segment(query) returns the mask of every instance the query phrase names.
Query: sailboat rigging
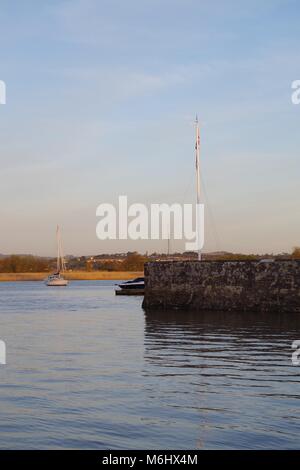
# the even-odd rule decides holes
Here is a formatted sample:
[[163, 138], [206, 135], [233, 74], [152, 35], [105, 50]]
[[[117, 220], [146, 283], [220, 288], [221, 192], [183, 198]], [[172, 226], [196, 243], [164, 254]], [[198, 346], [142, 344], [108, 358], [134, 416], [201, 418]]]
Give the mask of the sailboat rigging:
[[62, 249], [62, 245], [60, 228], [57, 224], [56, 236], [57, 242], [57, 267], [56, 272], [48, 276], [48, 277], [45, 281], [46, 285], [49, 286], [67, 286], [68, 284], [68, 280], [64, 279], [63, 274], [65, 270], [65, 263], [63, 254]]

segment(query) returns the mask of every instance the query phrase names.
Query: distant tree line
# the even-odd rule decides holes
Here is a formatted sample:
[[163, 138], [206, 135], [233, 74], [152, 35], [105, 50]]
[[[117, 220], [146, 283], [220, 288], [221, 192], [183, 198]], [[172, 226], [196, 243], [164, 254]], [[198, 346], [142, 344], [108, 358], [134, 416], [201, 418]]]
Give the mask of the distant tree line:
[[[120, 260], [111, 259], [107, 260], [94, 260], [88, 259], [86, 262], [86, 271], [95, 271], [99, 270], [110, 271], [143, 271], [145, 262], [147, 262], [148, 258], [138, 253], [132, 253], [127, 255], [124, 259]], [[71, 264], [68, 264], [69, 269]]]
[[29, 255], [12, 255], [10, 256], [4, 257], [0, 259], [0, 272], [5, 273], [13, 273], [36, 272], [41, 272], [49, 270], [49, 262], [46, 258], [41, 258]]
[[[176, 253], [168, 256], [165, 254], [142, 255], [136, 252], [130, 252], [120, 258], [115, 258], [115, 255], [108, 255], [111, 257], [106, 259], [101, 256], [91, 257], [87, 257], [83, 256], [78, 258], [73, 257], [67, 259], [67, 270], [74, 271], [143, 271], [145, 262], [157, 259], [166, 260], [177, 260], [188, 259], [192, 260], [197, 258], [197, 254], [193, 253]], [[50, 272], [56, 269], [56, 259], [37, 257], [30, 255], [11, 255], [0, 257], [0, 273]], [[300, 259], [300, 247], [295, 247], [291, 254], [274, 255], [257, 255], [251, 254], [249, 255], [224, 252], [211, 254], [203, 254], [203, 260], [256, 260], [264, 258], [289, 259]]]
[[[100, 262], [94, 263], [91, 258], [80, 257], [79, 259], [72, 259], [67, 262], [67, 270], [97, 271], [101, 270], [110, 271], [143, 271], [144, 265], [148, 258], [137, 253], [131, 253], [120, 261], [116, 260], [101, 260]], [[55, 259], [37, 257], [30, 255], [12, 255], [0, 257], [0, 273], [14, 273], [37, 272], [47, 272], [55, 270], [56, 263]]]

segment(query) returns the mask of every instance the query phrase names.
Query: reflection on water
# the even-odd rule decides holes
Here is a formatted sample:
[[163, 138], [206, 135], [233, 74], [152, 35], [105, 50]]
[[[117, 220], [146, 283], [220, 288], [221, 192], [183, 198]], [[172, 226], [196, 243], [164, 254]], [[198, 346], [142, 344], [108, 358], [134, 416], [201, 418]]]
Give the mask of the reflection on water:
[[291, 365], [292, 342], [299, 337], [300, 316], [236, 314], [213, 312], [197, 313], [173, 312], [145, 313], [145, 375], [152, 385], [151, 398], [159, 411], [162, 402], [167, 413], [170, 427], [176, 426], [178, 422], [185, 422], [185, 426], [177, 430], [184, 444], [189, 439], [190, 445], [195, 445], [199, 448], [299, 448], [300, 442], [299, 396], [300, 369]]
[[0, 449], [41, 448], [109, 449], [170, 448], [299, 448], [299, 392], [300, 368], [291, 365], [292, 342], [300, 337], [300, 316], [225, 314], [216, 313], [142, 312], [140, 298], [114, 296], [114, 282], [72, 282], [67, 289], [49, 289], [41, 283], [0, 283], [0, 338], [7, 344], [7, 365], [0, 367]]

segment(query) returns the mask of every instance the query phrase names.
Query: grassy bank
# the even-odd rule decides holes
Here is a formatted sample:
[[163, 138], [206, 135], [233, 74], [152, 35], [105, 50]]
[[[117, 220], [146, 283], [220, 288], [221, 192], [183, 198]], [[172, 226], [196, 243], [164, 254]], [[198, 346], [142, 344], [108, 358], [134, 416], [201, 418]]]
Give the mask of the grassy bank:
[[[118, 279], [126, 280], [133, 279], [136, 277], [143, 276], [143, 272], [115, 271], [94, 271], [90, 272], [84, 271], [74, 271], [65, 273], [65, 278], [71, 280], [120, 280]], [[48, 274], [46, 273], [0, 273], [0, 282], [25, 281], [40, 281], [46, 278]]]

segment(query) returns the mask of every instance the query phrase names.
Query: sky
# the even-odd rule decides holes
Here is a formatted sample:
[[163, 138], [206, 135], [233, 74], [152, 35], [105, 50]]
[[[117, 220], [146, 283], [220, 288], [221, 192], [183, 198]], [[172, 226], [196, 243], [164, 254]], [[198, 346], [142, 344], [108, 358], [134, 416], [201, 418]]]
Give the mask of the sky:
[[[248, 253], [289, 252], [300, 243], [299, 193], [300, 107], [291, 102], [291, 83], [300, 78], [299, 46], [300, 34], [300, 10], [298, 0], [60, 0], [1, 1], [0, 18], [0, 79], [6, 82], [6, 105], [0, 105], [0, 214], [1, 220], [0, 253], [30, 253], [38, 255], [55, 255], [55, 224], [61, 224], [65, 253], [79, 255], [136, 250], [141, 252], [166, 251], [167, 241], [99, 241], [96, 236], [96, 208], [101, 203], [116, 203], [119, 195], [127, 195], [129, 202], [152, 203], [194, 202], [195, 195], [194, 118], [198, 114], [201, 131], [201, 173], [205, 211], [205, 251], [223, 250]], [[182, 242], [170, 242], [173, 250], [184, 249]]]

